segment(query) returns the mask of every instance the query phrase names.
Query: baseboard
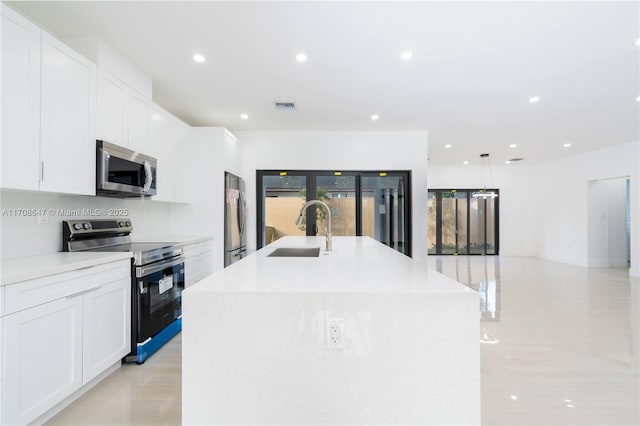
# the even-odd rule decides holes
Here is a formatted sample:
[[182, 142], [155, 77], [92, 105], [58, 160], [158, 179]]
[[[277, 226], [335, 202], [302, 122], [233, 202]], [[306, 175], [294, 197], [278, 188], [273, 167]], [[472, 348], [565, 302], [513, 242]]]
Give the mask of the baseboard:
[[604, 259], [602, 258], [598, 258], [600, 259], [588, 259], [588, 267], [591, 268], [606, 268], [611, 266], [611, 262], [608, 258]]

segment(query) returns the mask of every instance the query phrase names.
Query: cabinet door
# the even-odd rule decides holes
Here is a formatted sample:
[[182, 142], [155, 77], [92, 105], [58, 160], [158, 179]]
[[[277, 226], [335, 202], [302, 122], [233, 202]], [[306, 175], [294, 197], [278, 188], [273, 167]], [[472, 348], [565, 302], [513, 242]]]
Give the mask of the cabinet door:
[[123, 82], [107, 73], [98, 70], [97, 127], [97, 139], [106, 141], [126, 147], [128, 143], [127, 130], [127, 99], [129, 95], [129, 89]]
[[6, 316], [2, 323], [2, 345], [3, 351], [2, 368], [4, 373], [2, 395], [2, 424], [27, 424], [80, 388], [82, 381], [82, 336], [83, 306], [82, 295], [71, 298], [64, 298]]
[[160, 108], [153, 104], [150, 125], [150, 136], [153, 146], [150, 154], [156, 157], [158, 161], [157, 176], [157, 194], [153, 200], [168, 201], [173, 201], [174, 192], [173, 175], [173, 162], [171, 148], [171, 128], [170, 123], [171, 117]]
[[134, 91], [130, 89], [129, 102], [129, 113], [128, 117], [129, 133], [129, 141], [128, 148], [146, 154], [149, 152], [149, 121], [151, 113], [151, 104], [148, 99]]
[[43, 32], [42, 37], [41, 122], [41, 144], [40, 148], [42, 165], [40, 189], [46, 191], [91, 195], [95, 195], [95, 134], [96, 76], [95, 65], [60, 41]]
[[189, 126], [182, 122], [178, 122], [173, 124], [175, 136], [171, 147], [174, 179], [173, 177], [174, 191], [174, 201], [187, 203], [191, 202], [191, 193], [190, 189], [194, 183], [192, 177], [192, 163]]
[[87, 383], [130, 352], [131, 314], [131, 281], [129, 277], [101, 286], [98, 290], [85, 293], [84, 298], [83, 369], [83, 384]]
[[40, 72], [41, 31], [38, 27], [19, 15], [2, 3], [1, 36], [1, 50], [2, 54], [1, 69], [1, 168], [2, 172], [0, 186], [4, 188], [36, 190], [39, 184]]

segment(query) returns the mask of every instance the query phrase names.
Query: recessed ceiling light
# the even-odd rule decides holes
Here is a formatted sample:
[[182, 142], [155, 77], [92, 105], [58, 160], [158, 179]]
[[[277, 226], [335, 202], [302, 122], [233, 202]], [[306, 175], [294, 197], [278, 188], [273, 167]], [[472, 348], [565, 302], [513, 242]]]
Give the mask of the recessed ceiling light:
[[296, 60], [299, 62], [306, 62], [307, 60], [307, 55], [303, 53], [300, 53], [296, 55]]
[[510, 160], [506, 160], [505, 163], [505, 164], [509, 164], [512, 162]]
[[511, 148], [513, 148], [517, 147], [517, 144], [513, 143], [508, 146]]
[[241, 114], [240, 118], [245, 120], [248, 119], [248, 115], [246, 114]]
[[640, 46], [640, 38], [635, 41], [635, 45]]
[[446, 148], [448, 149], [452, 147], [452, 145], [450, 144], [446, 144], [445, 147]]
[[404, 51], [406, 52], [402, 52], [401, 57], [402, 60], [408, 60], [412, 58], [412, 52], [410, 51]]
[[636, 101], [640, 102], [640, 96], [638, 96], [637, 98], [636, 96]]
[[194, 54], [193, 56], [193, 60], [196, 62], [201, 63], [205, 61], [205, 57], [201, 54]]
[[509, 397], [513, 400], [518, 400], [518, 397], [516, 395], [512, 395]]
[[566, 143], [562, 145], [566, 148], [571, 147], [571, 143]]
[[529, 102], [532, 103], [536, 103], [540, 101], [540, 97], [536, 96], [529, 98]]
[[379, 116], [375, 114], [371, 116], [371, 120], [375, 121], [379, 119]]
[[463, 163], [464, 165], [468, 165], [469, 163], [469, 161], [464, 161]]

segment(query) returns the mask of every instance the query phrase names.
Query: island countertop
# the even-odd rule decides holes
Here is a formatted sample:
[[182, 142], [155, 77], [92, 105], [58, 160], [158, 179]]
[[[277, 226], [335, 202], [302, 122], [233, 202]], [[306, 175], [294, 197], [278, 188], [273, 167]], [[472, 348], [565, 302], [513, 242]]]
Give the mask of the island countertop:
[[[315, 425], [338, 424], [448, 424], [480, 425], [480, 381], [479, 302], [477, 293], [429, 268], [426, 263], [412, 259], [368, 237], [333, 237], [333, 252], [324, 254], [324, 237], [284, 237], [183, 291], [182, 356], [183, 424], [296, 424]], [[312, 258], [268, 257], [276, 248], [321, 247], [320, 256]]]
[[[333, 237], [333, 251], [329, 252], [324, 251], [325, 237], [295, 237], [289, 236], [281, 238], [244, 259], [229, 266], [186, 290], [196, 292], [286, 292], [301, 293], [308, 292], [343, 293], [475, 293], [473, 290], [427, 267], [426, 262], [416, 261], [396, 251], [369, 237]], [[268, 257], [276, 248], [298, 248], [300, 247], [321, 247], [320, 257]]]

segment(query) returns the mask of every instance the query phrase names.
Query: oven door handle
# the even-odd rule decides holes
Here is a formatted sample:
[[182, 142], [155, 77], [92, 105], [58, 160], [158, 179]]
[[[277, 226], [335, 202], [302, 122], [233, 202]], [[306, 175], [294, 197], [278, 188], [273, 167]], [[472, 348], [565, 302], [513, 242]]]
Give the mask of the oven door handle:
[[153, 273], [160, 271], [166, 268], [178, 265], [185, 262], [185, 256], [179, 256], [166, 261], [164, 261], [158, 264], [149, 265], [149, 266], [136, 267], [136, 278], [141, 278]]

